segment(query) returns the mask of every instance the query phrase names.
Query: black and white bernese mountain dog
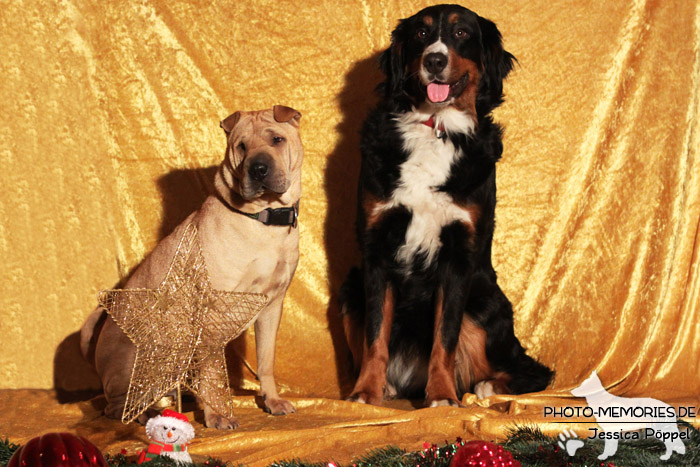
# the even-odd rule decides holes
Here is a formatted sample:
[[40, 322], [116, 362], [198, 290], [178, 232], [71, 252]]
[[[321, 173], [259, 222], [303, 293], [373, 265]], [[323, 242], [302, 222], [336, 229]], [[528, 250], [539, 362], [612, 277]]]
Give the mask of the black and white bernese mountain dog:
[[390, 397], [425, 397], [428, 406], [459, 405], [462, 394], [472, 391], [481, 397], [502, 393], [518, 394], [542, 390], [549, 384], [554, 372], [527, 355], [514, 333], [512, 305], [498, 286], [491, 259], [496, 197], [495, 166], [502, 153], [502, 128], [492, 120], [491, 111], [503, 102], [502, 83], [513, 67], [515, 58], [503, 48], [501, 35], [494, 23], [458, 5], [439, 5], [429, 7], [400, 22], [392, 34], [391, 47], [380, 55], [380, 65], [387, 78], [380, 86], [381, 101], [364, 122], [361, 141], [362, 163], [359, 183], [358, 236], [362, 252], [362, 268], [352, 270], [340, 293], [345, 332], [359, 376], [348, 400], [378, 405]]

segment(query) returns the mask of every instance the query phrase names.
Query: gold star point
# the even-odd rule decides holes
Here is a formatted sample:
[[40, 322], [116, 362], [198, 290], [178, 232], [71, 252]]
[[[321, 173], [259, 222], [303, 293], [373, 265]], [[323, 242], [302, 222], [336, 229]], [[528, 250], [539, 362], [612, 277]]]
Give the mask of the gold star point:
[[196, 394], [218, 413], [229, 418], [233, 418], [233, 395], [229, 383], [225, 352], [226, 345], [247, 329], [267, 302], [267, 297], [263, 294], [217, 291], [212, 291], [201, 338], [201, 343], [196, 350], [185, 385]]

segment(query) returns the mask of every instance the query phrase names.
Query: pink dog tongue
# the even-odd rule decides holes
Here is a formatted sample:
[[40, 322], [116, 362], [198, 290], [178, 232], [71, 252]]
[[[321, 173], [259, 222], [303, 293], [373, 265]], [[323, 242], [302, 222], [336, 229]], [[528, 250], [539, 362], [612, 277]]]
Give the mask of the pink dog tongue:
[[450, 86], [446, 84], [430, 83], [427, 87], [427, 91], [430, 101], [435, 103], [442, 102], [446, 100], [449, 94]]

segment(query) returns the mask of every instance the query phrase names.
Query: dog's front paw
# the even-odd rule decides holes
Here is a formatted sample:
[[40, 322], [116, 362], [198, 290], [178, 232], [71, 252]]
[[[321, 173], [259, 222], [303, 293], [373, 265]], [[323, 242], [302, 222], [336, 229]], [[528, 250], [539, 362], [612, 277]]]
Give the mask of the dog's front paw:
[[428, 406], [432, 408], [433, 407], [442, 407], [446, 406], [453, 407], [461, 407], [461, 405], [458, 401], [451, 399], [439, 399], [437, 400], [429, 401]]
[[239, 423], [236, 417], [228, 418], [216, 413], [205, 413], [205, 426], [208, 428], [213, 428], [225, 430], [230, 429], [235, 429], [239, 427]]
[[269, 413], [273, 415], [285, 415], [296, 412], [293, 406], [289, 401], [279, 398], [270, 398], [263, 396], [264, 410]]
[[374, 394], [367, 391], [357, 391], [350, 395], [346, 400], [351, 402], [355, 402], [374, 405], [381, 406], [383, 401], [383, 394]]

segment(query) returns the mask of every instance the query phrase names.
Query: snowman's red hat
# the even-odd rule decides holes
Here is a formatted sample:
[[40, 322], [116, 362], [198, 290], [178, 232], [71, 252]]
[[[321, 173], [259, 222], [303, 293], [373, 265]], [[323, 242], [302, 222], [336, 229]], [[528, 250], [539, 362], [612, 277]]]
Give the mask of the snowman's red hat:
[[185, 415], [169, 409], [165, 409], [162, 414], [149, 420], [146, 426], [146, 431], [149, 438], [153, 438], [153, 430], [157, 427], [165, 425], [172, 427], [184, 433], [187, 442], [194, 438], [194, 429]]
[[175, 418], [189, 424], [189, 420], [186, 415], [183, 414], [172, 410], [170, 409], [166, 409], [161, 413], [162, 417], [170, 417]]

